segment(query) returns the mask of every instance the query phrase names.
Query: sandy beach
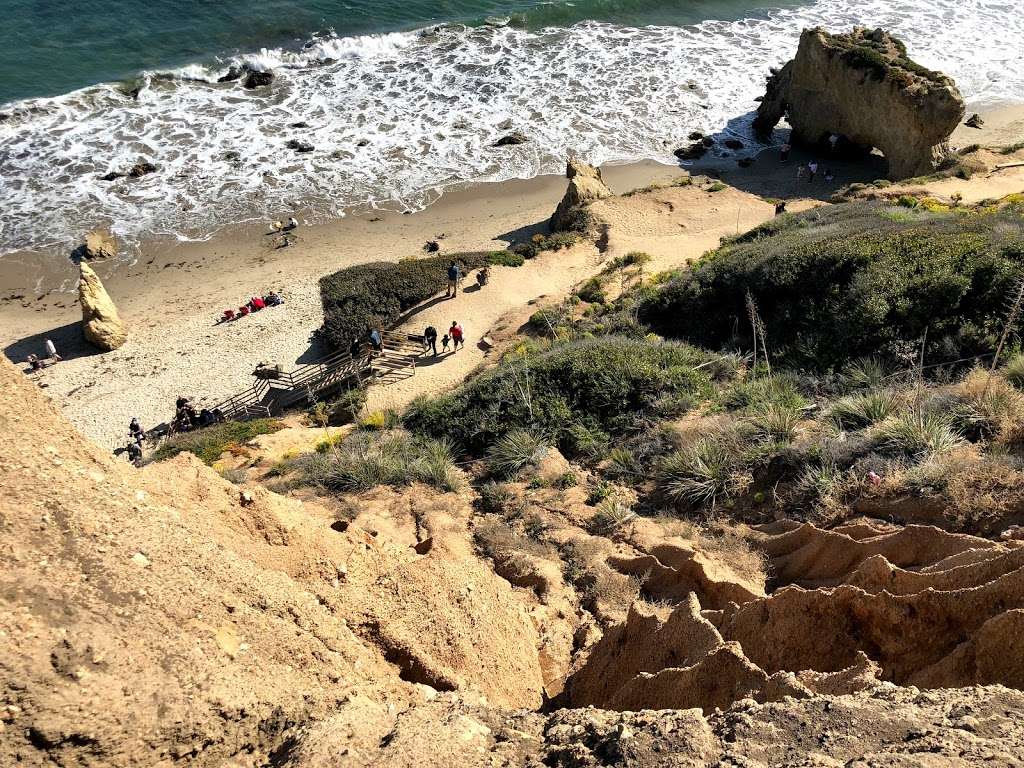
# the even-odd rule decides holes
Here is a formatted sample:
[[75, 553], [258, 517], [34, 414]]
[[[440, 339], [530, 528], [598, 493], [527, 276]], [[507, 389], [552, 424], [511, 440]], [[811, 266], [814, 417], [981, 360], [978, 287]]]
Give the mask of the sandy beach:
[[[253, 367], [262, 360], [290, 367], [317, 359], [325, 351], [310, 343], [310, 335], [322, 322], [317, 279], [344, 266], [376, 260], [393, 261], [422, 254], [425, 241], [438, 239], [444, 252], [499, 248], [543, 230], [566, 186], [563, 176], [543, 176], [528, 180], [468, 185], [449, 191], [437, 202], [417, 214], [361, 213], [314, 226], [300, 226], [295, 246], [274, 251], [264, 221], [224, 229], [205, 243], [177, 243], [155, 238], [144, 243], [137, 262], [95, 265], [130, 328], [130, 340], [116, 352], [100, 354], [82, 342], [73, 262], [47, 262], [26, 254], [0, 259], [0, 340], [9, 359], [22, 364], [29, 353], [41, 354], [45, 338], [53, 339], [65, 360], [35, 377], [83, 433], [110, 449], [124, 442], [127, 420], [137, 415], [147, 427], [170, 417], [175, 397], [183, 394], [209, 405], [249, 386]], [[717, 245], [719, 237], [749, 228], [771, 216], [774, 207], [761, 198], [788, 198], [790, 210], [826, 201], [835, 190], [853, 181], [870, 181], [881, 176], [880, 163], [834, 163], [835, 181], [796, 185], [794, 169], [805, 157], [797, 151], [788, 165], [779, 164], [776, 150], [768, 149], [748, 169], [713, 154], [685, 169], [650, 162], [604, 167], [605, 179], [616, 194], [665, 182], [686, 172], [719, 175], [731, 188], [715, 194], [682, 188], [662, 193], [654, 203], [646, 196], [605, 200], [602, 215], [615, 222], [603, 252], [587, 242], [567, 251], [546, 253], [519, 269], [498, 268], [488, 287], [433, 306], [410, 320], [409, 330], [462, 322], [470, 342], [460, 354], [426, 362], [412, 379], [372, 391], [370, 407], [402, 406], [417, 394], [453, 385], [486, 360], [487, 350], [474, 344], [481, 336], [514, 327], [532, 311], [531, 302], [562, 295], [597, 270], [603, 260], [635, 249], [653, 254], [653, 271], [677, 266]], [[1024, 139], [1024, 106], [984, 111], [985, 129], [959, 128], [951, 143], [1007, 144]], [[286, 304], [222, 326], [215, 322], [222, 312], [272, 288], [282, 293]], [[1019, 167], [974, 182], [968, 200], [1024, 189]], [[944, 183], [947, 194], [967, 183], [953, 179]]]

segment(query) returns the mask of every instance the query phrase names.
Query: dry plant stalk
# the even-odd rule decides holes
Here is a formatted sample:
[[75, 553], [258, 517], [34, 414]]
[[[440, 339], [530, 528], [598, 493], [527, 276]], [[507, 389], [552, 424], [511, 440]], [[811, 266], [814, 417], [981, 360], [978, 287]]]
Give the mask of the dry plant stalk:
[[1008, 312], [1007, 318], [993, 358], [985, 388], [982, 394], [983, 398], [987, 394], [990, 384], [1006, 341], [1019, 319], [1024, 301], [1024, 278], [1018, 278], [1013, 300]]
[[756, 303], [749, 289], [746, 294], [746, 306], [754, 340], [754, 351], [753, 368], [756, 372], [758, 351], [759, 342], [768, 374], [771, 379], [771, 369], [766, 346], [766, 337], [765, 326], [759, 315]]

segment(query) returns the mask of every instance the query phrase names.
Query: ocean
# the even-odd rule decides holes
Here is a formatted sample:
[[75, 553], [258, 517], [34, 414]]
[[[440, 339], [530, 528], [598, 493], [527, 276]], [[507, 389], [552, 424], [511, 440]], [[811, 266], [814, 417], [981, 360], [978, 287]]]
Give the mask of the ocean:
[[[954, 76], [969, 103], [984, 104], [1024, 100], [1024, 17], [1017, 2], [986, 0], [821, 0], [760, 6], [744, 0], [351, 0], [342, 3], [319, 0], [77, 0], [0, 0], [6, 22], [0, 32], [0, 256], [25, 249], [59, 254], [95, 226], [109, 226], [131, 246], [150, 234], [205, 239], [229, 222], [299, 211], [308, 222], [364, 208], [418, 210], [461, 181], [499, 181], [560, 171], [570, 151], [594, 163], [653, 159], [667, 162], [692, 130], [730, 133], [755, 146], [748, 125], [769, 68], [792, 56], [801, 28], [820, 25], [832, 30], [882, 25], [905, 39], [915, 60]], [[239, 65], [274, 73], [272, 84], [252, 90], [217, 80]], [[143, 160], [157, 169], [145, 176], [103, 180]], [[515, 131], [529, 139], [520, 145], [495, 147], [495, 141]], [[312, 151], [289, 149], [290, 139], [308, 144]]]

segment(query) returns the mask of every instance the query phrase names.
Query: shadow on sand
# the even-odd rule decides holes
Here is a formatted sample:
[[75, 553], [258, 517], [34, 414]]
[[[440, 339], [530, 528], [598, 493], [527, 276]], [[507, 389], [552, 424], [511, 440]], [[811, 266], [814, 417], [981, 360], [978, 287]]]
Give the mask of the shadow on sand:
[[64, 361], [101, 354], [101, 351], [87, 343], [82, 335], [81, 322], [76, 322], [25, 337], [8, 345], [4, 350], [5, 355], [13, 362], [20, 365], [25, 363], [28, 355], [33, 353], [42, 358], [46, 358], [45, 340], [49, 338], [53, 341], [58, 353]]

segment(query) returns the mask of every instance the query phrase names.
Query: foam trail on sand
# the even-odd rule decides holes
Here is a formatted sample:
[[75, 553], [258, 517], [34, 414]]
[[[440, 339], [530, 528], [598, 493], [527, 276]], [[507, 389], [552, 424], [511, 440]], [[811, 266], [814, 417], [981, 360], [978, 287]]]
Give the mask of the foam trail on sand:
[[[631, 28], [596, 22], [533, 31], [493, 25], [470, 28], [454, 25], [416, 32], [344, 38], [318, 35], [299, 50], [262, 50], [210, 69], [194, 65], [171, 73], [145, 75], [134, 99], [126, 87], [104, 84], [58, 97], [8, 104], [0, 121], [0, 201], [6, 222], [0, 225], [0, 253], [71, 243], [92, 227], [105, 222], [129, 242], [153, 231], [197, 239], [240, 217], [280, 215], [297, 204], [310, 208], [310, 219], [332, 217], [358, 205], [418, 209], [435, 199], [446, 186], [463, 181], [503, 180], [559, 171], [570, 150], [593, 163], [649, 159], [668, 160], [690, 131], [730, 130], [749, 141], [749, 119], [769, 68], [793, 54], [801, 28], [818, 25], [839, 31], [859, 23], [885, 27], [905, 39], [915, 60], [953, 75], [967, 98], [978, 103], [1024, 100], [1024, 69], [1018, 59], [1024, 39], [1024, 15], [995, 0], [904, 0], [900, 2], [824, 0], [806, 6], [765, 11], [741, 21], [706, 21], [693, 26]], [[238, 82], [216, 83], [232, 64], [275, 72], [273, 85], [248, 92]], [[159, 171], [137, 179], [101, 180], [101, 175], [129, 167], [141, 158], [157, 164]], [[493, 142], [513, 129], [527, 134], [529, 143], [496, 149]], [[313, 144], [313, 152], [298, 153], [284, 146], [293, 137]]]

